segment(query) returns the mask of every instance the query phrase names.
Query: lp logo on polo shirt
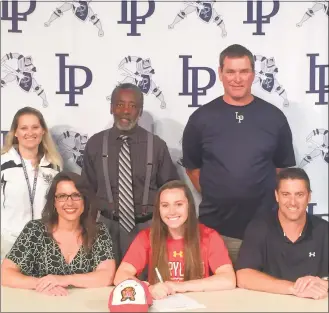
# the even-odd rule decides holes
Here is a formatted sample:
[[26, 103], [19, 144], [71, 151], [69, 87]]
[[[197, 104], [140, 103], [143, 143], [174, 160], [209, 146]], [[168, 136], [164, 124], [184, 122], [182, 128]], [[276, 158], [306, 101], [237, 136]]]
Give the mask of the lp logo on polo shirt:
[[241, 113], [239, 116], [239, 112], [235, 112], [236, 116], [236, 118], [238, 121], [238, 123], [242, 123], [240, 122], [244, 120], [244, 117]]
[[315, 252], [309, 252], [309, 257], [315, 257]]

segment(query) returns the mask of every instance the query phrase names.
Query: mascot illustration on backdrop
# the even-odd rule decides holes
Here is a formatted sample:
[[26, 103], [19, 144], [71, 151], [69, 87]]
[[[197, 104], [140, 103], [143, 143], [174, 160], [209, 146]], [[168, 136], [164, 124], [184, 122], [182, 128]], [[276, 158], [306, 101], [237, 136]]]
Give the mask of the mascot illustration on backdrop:
[[303, 16], [301, 20], [301, 21], [296, 24], [297, 27], [301, 27], [304, 23], [312, 17], [319, 12], [323, 12], [329, 16], [329, 1], [312, 1], [314, 2], [313, 6], [306, 11]]
[[64, 162], [64, 168], [80, 174], [82, 168], [83, 162], [83, 155], [86, 144], [89, 138], [87, 134], [84, 134], [73, 129], [72, 127], [64, 125], [58, 125], [50, 129], [54, 141], [57, 146], [58, 150], [62, 157]]
[[307, 136], [306, 140], [310, 145], [311, 143], [312, 151], [304, 156], [299, 166], [301, 168], [305, 167], [305, 166], [313, 161], [320, 156], [328, 165], [328, 130], [324, 129], [315, 129]]
[[70, 10], [77, 19], [82, 22], [86, 22], [88, 18], [89, 20], [98, 30], [98, 36], [101, 37], [105, 34], [104, 33], [100, 19], [94, 13], [90, 5], [91, 0], [89, 1], [79, 1], [76, 0], [72, 1], [65, 1], [61, 6], [57, 7], [51, 15], [48, 21], [44, 23], [44, 27], [49, 27], [54, 21], [63, 16], [64, 13]]
[[48, 103], [44, 89], [37, 82], [34, 77], [37, 70], [33, 63], [33, 60], [31, 56], [24, 56], [18, 53], [9, 53], [1, 58], [1, 88], [6, 87], [9, 83], [16, 82], [21, 89], [26, 92], [30, 92], [32, 89], [42, 100], [42, 106], [47, 108]]
[[[118, 68], [122, 71], [122, 75], [126, 77], [118, 83], [130, 83], [134, 84], [140, 88], [143, 94], [147, 95], [151, 93], [160, 101], [160, 108], [162, 109], [166, 108], [166, 104], [163, 93], [155, 83], [152, 77], [155, 73], [155, 71], [152, 66], [150, 59], [142, 59], [141, 57], [133, 56], [126, 56], [120, 63]], [[110, 95], [105, 98], [110, 102]]]
[[287, 94], [285, 90], [282, 85], [280, 85], [276, 77], [277, 73], [278, 73], [278, 69], [276, 65], [274, 57], [267, 58], [261, 55], [254, 55], [255, 65], [255, 78], [252, 84], [259, 84], [262, 89], [263, 90], [271, 94], [276, 93], [283, 98], [283, 104], [285, 107], [289, 106], [289, 102], [287, 98]]
[[222, 18], [216, 11], [213, 5], [215, 1], [184, 1], [185, 6], [177, 15], [172, 23], [167, 27], [172, 30], [177, 24], [186, 18], [191, 13], [195, 12], [198, 18], [203, 22], [208, 24], [211, 23], [215, 23], [221, 30], [221, 36], [226, 38], [227, 33], [224, 22]]

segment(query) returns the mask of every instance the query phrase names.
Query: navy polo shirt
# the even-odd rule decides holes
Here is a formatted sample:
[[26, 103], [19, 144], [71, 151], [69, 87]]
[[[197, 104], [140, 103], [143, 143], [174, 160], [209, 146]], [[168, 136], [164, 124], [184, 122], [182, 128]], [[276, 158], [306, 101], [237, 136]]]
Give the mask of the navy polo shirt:
[[242, 238], [247, 225], [257, 211], [268, 210], [275, 206], [274, 190], [275, 186], [276, 168], [284, 168], [296, 165], [292, 141], [292, 134], [286, 118], [282, 111], [273, 105], [257, 97], [249, 104], [242, 106], [227, 105], [222, 96], [197, 109], [190, 117], [184, 131], [183, 138], [183, 164], [186, 169], [200, 169], [200, 181], [202, 200], [199, 210], [199, 220], [207, 226], [215, 229], [223, 235], [238, 238]]
[[277, 278], [295, 282], [298, 278], [308, 275], [322, 277], [328, 277], [328, 222], [316, 216], [307, 214], [307, 221], [301, 234], [297, 241], [293, 243], [285, 236], [278, 218], [277, 210], [256, 217], [248, 226], [243, 242], [240, 249], [235, 269], [238, 270], [246, 268], [257, 270], [265, 273]]

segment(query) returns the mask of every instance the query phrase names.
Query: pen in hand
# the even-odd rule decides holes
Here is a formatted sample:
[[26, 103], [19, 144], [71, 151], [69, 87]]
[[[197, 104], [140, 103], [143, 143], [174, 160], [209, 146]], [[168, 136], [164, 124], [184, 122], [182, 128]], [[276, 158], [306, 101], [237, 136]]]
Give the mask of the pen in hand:
[[157, 267], [155, 269], [156, 274], [158, 278], [159, 282], [163, 283], [163, 280], [159, 271]]

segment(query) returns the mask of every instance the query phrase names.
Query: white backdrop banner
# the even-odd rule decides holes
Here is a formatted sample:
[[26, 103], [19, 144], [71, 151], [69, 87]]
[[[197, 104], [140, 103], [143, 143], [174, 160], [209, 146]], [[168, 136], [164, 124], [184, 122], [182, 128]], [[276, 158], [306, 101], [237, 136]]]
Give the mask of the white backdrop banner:
[[256, 76], [253, 86], [253, 93], [277, 106], [286, 114], [292, 130], [297, 164], [305, 169], [310, 176], [313, 192], [309, 212], [328, 218], [328, 93], [329, 85], [328, 46], [328, 1], [210, 1], [35, 1], [31, 0], [17, 1], [2, 0], [0, 4], [1, 22], [1, 127], [2, 137], [8, 130], [15, 112], [23, 106], [33, 106], [43, 113], [65, 162], [66, 168], [80, 173], [82, 156], [86, 142], [90, 136], [110, 126], [112, 122], [110, 111], [110, 94], [118, 82], [130, 82], [139, 86], [145, 95], [145, 106], [141, 125], [157, 134], [166, 141], [182, 178], [187, 179], [180, 164], [182, 132], [189, 116], [196, 109], [224, 92], [217, 76], [219, 53], [230, 44], [242, 44], [253, 52], [256, 62]]

